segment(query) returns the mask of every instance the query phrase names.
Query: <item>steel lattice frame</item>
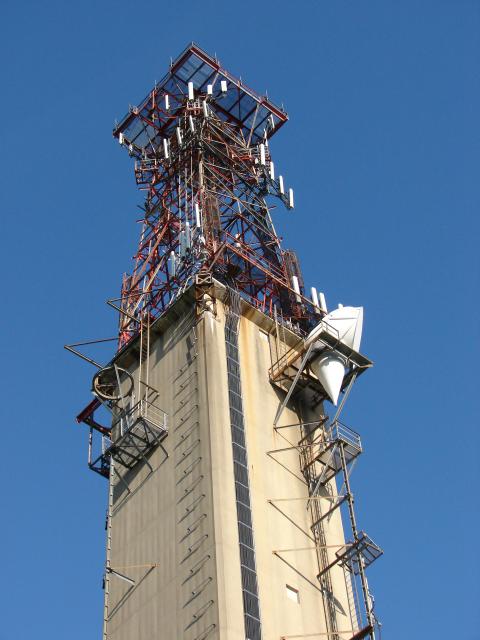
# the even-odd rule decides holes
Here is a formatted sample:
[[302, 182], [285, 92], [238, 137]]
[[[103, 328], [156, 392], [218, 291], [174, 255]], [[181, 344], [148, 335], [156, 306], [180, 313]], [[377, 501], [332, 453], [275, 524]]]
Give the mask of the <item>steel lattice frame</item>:
[[[131, 109], [130, 113], [113, 133], [135, 159], [135, 177], [140, 189], [145, 191], [143, 228], [132, 274], [124, 276], [121, 295], [120, 346], [125, 345], [137, 331], [141, 320], [148, 314], [151, 319], [158, 317], [191, 282], [196, 273], [210, 273], [220, 280], [230, 283], [253, 304], [269, 314], [279, 313], [288, 321], [305, 324], [312, 315], [311, 303], [292, 288], [292, 276], [296, 275], [302, 287], [298, 264], [290, 252], [283, 251], [273, 225], [267, 200], [271, 196], [279, 198], [288, 207], [294, 206], [290, 195], [286, 196], [282, 179], [275, 180], [268, 140], [288, 116], [243, 87], [193, 44], [182, 55], [161, 85], [154, 88], [139, 107]], [[199, 60], [203, 67], [211, 68], [210, 85], [205, 81], [198, 89], [192, 81], [179, 79], [184, 69], [192, 64], [192, 57]], [[227, 109], [224, 103], [229, 91], [233, 94], [233, 108]], [[251, 113], [241, 115], [241, 106], [245, 105], [247, 98]], [[260, 127], [255, 122], [261, 108], [262, 120]]]

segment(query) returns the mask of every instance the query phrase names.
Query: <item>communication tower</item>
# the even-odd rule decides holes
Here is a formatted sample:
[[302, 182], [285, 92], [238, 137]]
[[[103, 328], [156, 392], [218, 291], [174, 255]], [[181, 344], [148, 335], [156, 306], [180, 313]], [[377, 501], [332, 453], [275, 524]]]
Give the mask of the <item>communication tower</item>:
[[357, 525], [350, 476], [362, 448], [360, 436], [339, 420], [353, 382], [373, 364], [359, 351], [363, 309], [343, 306], [328, 313], [324, 296], [313, 288], [307, 297], [296, 253], [282, 248], [270, 215], [276, 205], [294, 208], [294, 193], [271, 160], [270, 139], [288, 120], [286, 112], [250, 89], [193, 43], [171, 64], [168, 73], [114, 129], [114, 136], [133, 159], [136, 182], [145, 195], [141, 235], [131, 273], [124, 275], [120, 297], [107, 301], [119, 314], [117, 350], [107, 363], [99, 363], [82, 350], [100, 340], [66, 347], [96, 367], [92, 385], [93, 399], [76, 418], [89, 428], [88, 466], [108, 481], [107, 533], [104, 584], [104, 640], [178, 639], [265, 640], [315, 638], [354, 640], [378, 638], [379, 627], [365, 569], [383, 552]]

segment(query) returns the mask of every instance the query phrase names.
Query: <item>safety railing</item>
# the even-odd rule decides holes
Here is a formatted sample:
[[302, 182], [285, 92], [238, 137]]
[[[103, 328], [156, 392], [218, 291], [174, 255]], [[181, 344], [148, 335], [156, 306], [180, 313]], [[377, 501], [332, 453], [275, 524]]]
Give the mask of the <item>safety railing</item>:
[[[94, 455], [94, 431], [91, 427], [90, 434], [88, 460], [89, 468], [108, 478], [110, 467], [110, 457], [114, 458], [126, 467], [131, 467], [149, 450], [157, 444], [161, 442], [168, 432], [168, 418], [166, 412], [144, 396], [131, 407], [126, 410], [122, 410], [115, 418], [112, 423], [111, 435], [101, 435], [99, 443], [96, 439], [97, 447]], [[100, 447], [100, 453], [98, 453], [98, 443]]]
[[120, 412], [118, 416], [112, 424], [112, 432], [122, 436], [136, 424], [139, 420], [143, 420], [147, 421], [149, 425], [164, 432], [168, 432], [167, 414], [153, 402], [144, 397], [137, 402], [132, 406], [126, 410]]
[[[269, 376], [272, 381], [274, 381], [290, 366], [306, 352], [306, 339], [301, 339], [280, 357], [269, 369]], [[323, 320], [318, 326], [317, 334], [314, 339], [314, 342], [318, 341], [323, 342], [322, 337], [328, 336], [335, 342], [340, 342], [340, 335], [338, 329], [337, 329]], [[325, 346], [332, 346], [328, 343], [324, 342]]]
[[327, 438], [329, 442], [341, 442], [352, 447], [360, 452], [362, 451], [361, 439], [359, 434], [339, 421], [337, 420], [330, 427]]

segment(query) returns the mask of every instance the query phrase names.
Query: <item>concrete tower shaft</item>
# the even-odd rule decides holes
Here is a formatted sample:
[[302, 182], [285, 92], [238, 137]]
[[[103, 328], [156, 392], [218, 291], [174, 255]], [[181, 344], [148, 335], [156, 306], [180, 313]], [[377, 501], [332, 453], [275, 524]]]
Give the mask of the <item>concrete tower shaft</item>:
[[[268, 371], [277, 357], [277, 348], [284, 354], [299, 340], [288, 328], [279, 329], [273, 321], [217, 283], [207, 289], [189, 290], [150, 330], [150, 347], [139, 378], [141, 351], [139, 338], [117, 357], [115, 365], [131, 374], [135, 385], [125, 400], [127, 414], [140, 398], [147, 398], [168, 415], [168, 435], [130, 469], [122, 464], [121, 444], [111, 459], [107, 573], [105, 585], [105, 639], [118, 640], [155, 637], [196, 639], [210, 637], [232, 639], [276, 638], [329, 632], [332, 620], [325, 610], [326, 600], [317, 577], [320, 571], [307, 503], [309, 495], [297, 444], [302, 438], [302, 423], [317, 423], [322, 408], [314, 400], [316, 382], [312, 379], [282, 413], [281, 429], [272, 428], [281, 395], [269, 380]], [[357, 624], [349, 593], [350, 584], [342, 566], [331, 569], [331, 585], [335, 595], [333, 616], [338, 630], [354, 632]], [[339, 510], [331, 515], [324, 529], [329, 558], [345, 543]], [[329, 505], [336, 492], [334, 479], [328, 482], [322, 504]]]

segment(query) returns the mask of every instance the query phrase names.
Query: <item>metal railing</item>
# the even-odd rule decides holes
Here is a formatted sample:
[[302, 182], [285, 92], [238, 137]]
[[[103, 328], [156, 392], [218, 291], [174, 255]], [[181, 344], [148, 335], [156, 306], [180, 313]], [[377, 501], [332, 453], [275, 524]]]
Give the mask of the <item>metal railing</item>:
[[168, 432], [167, 414], [153, 402], [144, 397], [130, 407], [121, 411], [112, 422], [111, 436], [103, 434], [100, 439], [100, 453], [94, 456], [94, 445], [93, 429], [90, 430], [88, 458], [88, 466], [107, 478], [109, 474], [110, 457], [121, 454], [122, 450], [127, 451], [130, 445], [139, 453], [149, 448], [162, 440]]
[[329, 442], [336, 442], [341, 441], [346, 444], [351, 446], [360, 451], [362, 451], [361, 439], [359, 434], [339, 421], [337, 420], [330, 426], [327, 438]]
[[168, 430], [167, 415], [162, 409], [146, 398], [142, 398], [137, 404], [132, 407], [131, 412], [132, 417], [134, 420], [141, 419], [145, 419], [153, 426], [166, 432]]
[[[269, 376], [271, 380], [275, 380], [286, 369], [305, 353], [306, 347], [306, 340], [302, 338], [276, 361], [269, 369]], [[321, 335], [326, 333], [333, 338], [336, 342], [340, 342], [340, 334], [338, 330], [324, 320], [317, 326], [319, 327], [318, 334], [315, 338], [314, 342], [323, 342], [325, 346], [330, 346], [322, 340]]]
[[119, 435], [122, 436], [126, 433], [140, 420], [146, 420], [150, 426], [165, 432], [168, 432], [167, 414], [153, 402], [149, 401], [145, 396], [127, 410], [121, 411], [119, 415], [112, 424], [112, 431], [119, 427]]

